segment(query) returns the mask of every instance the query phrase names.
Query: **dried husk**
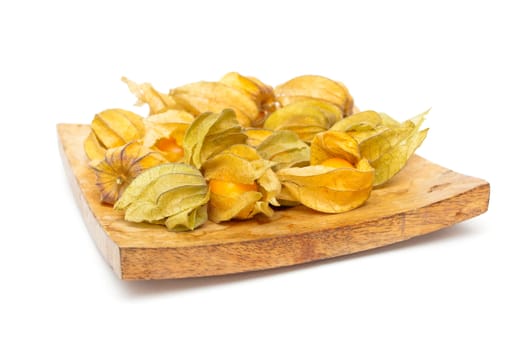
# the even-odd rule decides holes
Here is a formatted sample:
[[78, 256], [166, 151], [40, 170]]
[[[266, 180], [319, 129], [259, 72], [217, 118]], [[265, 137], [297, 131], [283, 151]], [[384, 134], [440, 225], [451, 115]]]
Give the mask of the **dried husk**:
[[310, 160], [311, 165], [318, 165], [331, 158], [339, 158], [344, 159], [353, 165], [357, 164], [361, 157], [357, 141], [350, 135], [344, 132], [332, 130], [316, 134], [312, 142], [310, 151], [311, 155]]
[[168, 229], [177, 231], [192, 230], [207, 221], [207, 211], [206, 206], [209, 200], [209, 189], [206, 181], [198, 169], [187, 164], [181, 163], [166, 163], [150, 169], [144, 172], [133, 181], [124, 192], [120, 200], [115, 203], [115, 209], [125, 211], [125, 220], [133, 222], [145, 222], [166, 225]]
[[344, 168], [333, 168], [320, 165], [316, 165], [300, 168], [288, 168], [278, 171], [277, 175], [282, 185], [286, 190], [281, 198], [287, 201], [295, 201], [315, 210], [326, 213], [341, 213], [358, 207], [365, 203], [371, 193], [374, 176], [374, 170], [368, 163], [367, 159], [362, 159], [357, 163], [355, 168], [350, 167]]
[[201, 81], [171, 89], [169, 94], [172, 98], [182, 100], [186, 102], [195, 110], [200, 114], [207, 112], [211, 112], [218, 113], [225, 109], [233, 109], [240, 124], [247, 127], [252, 125], [259, 117], [260, 111], [256, 104], [249, 95], [245, 92], [219, 82], [211, 82]]
[[106, 151], [106, 149], [101, 143], [98, 139], [95, 133], [91, 130], [85, 140], [83, 145], [85, 153], [89, 160], [98, 160], [103, 159]]
[[272, 87], [263, 83], [259, 79], [252, 77], [244, 76], [236, 72], [229, 72], [222, 77], [219, 82], [244, 92], [255, 102], [259, 110], [259, 115], [256, 120], [252, 120], [251, 125], [257, 126], [261, 124], [269, 113], [273, 112], [276, 108], [276, 102]]
[[110, 149], [105, 152], [105, 157], [101, 160], [95, 160], [90, 163], [91, 168], [95, 171], [96, 179], [96, 185], [99, 190], [101, 202], [112, 204], [116, 202], [130, 183], [145, 170], [166, 162], [166, 160], [159, 154], [143, 147], [140, 142], [134, 141], [122, 146]]
[[369, 160], [370, 164], [375, 168], [375, 175], [374, 186], [382, 185], [400, 171], [421, 144], [427, 135], [428, 129], [423, 130], [419, 130], [425, 118], [427, 111], [411, 119], [401, 123], [386, 114], [373, 111], [364, 111], [345, 118], [333, 125], [330, 131], [344, 132], [355, 140], [358, 144], [359, 151], [361, 156]]
[[260, 157], [255, 149], [245, 144], [237, 144], [211, 158], [203, 164], [204, 177], [208, 180], [217, 179], [234, 183], [245, 184], [257, 184], [257, 191], [247, 191], [241, 194], [233, 193], [227, 195], [211, 193], [208, 209], [209, 220], [216, 222], [226, 221], [232, 219], [248, 219], [260, 213], [270, 217], [274, 213], [270, 205], [278, 205], [276, 198], [281, 189], [281, 185], [277, 177], [271, 168], [274, 163]]
[[[146, 132], [143, 140], [144, 146], [160, 153], [169, 161], [173, 162], [182, 160], [183, 156], [182, 146], [185, 133], [188, 128], [195, 118], [188, 112], [181, 110], [175, 110], [171, 109], [161, 113], [149, 116], [143, 120], [146, 128]], [[169, 150], [162, 149], [158, 146], [160, 141], [164, 139], [170, 139], [180, 146], [180, 152], [175, 153]]]
[[237, 120], [235, 112], [231, 109], [226, 109], [218, 113], [203, 113], [194, 120], [188, 128], [183, 139], [184, 159], [185, 162], [194, 166], [199, 169], [206, 160], [214, 155], [219, 153], [232, 145], [244, 143], [247, 137], [243, 132]]
[[295, 132], [303, 141], [310, 142], [317, 133], [328, 130], [331, 126], [342, 118], [342, 114], [341, 110], [331, 103], [323, 101], [311, 99], [307, 99], [302, 101], [296, 102], [279, 109], [269, 115], [264, 124], [264, 128], [272, 130], [287, 130]]
[[257, 147], [257, 151], [262, 157], [275, 163], [275, 165], [271, 168], [275, 171], [283, 168], [290, 167], [300, 167], [309, 165], [310, 159], [310, 147], [298, 137], [296, 133], [290, 131], [282, 130], [280, 131], [276, 131], [264, 139]]
[[360, 148], [362, 155], [370, 160], [370, 164], [375, 168], [376, 172], [374, 186], [378, 186], [385, 183], [400, 171], [422, 143], [426, 137], [429, 129], [419, 130], [427, 112], [425, 112], [410, 120], [404, 122], [396, 126], [391, 127], [383, 132], [364, 141], [360, 144]]
[[274, 132], [275, 131], [267, 129], [261, 128], [246, 128], [242, 131], [247, 137], [245, 143], [253, 147], [256, 147], [260, 145], [267, 137], [271, 136]]
[[352, 114], [354, 102], [352, 97], [344, 84], [322, 76], [316, 75], [303, 75], [294, 78], [282, 84], [275, 87], [274, 91], [277, 101], [283, 106], [297, 102], [307, 98], [312, 98], [329, 102], [339, 107], [345, 116]]
[[136, 106], [141, 106], [145, 104], [149, 105], [149, 114], [152, 115], [162, 113], [172, 109], [184, 109], [184, 107], [177, 103], [172, 97], [167, 94], [162, 93], [158, 91], [149, 83], [137, 83], [123, 76], [121, 80], [126, 83], [129, 89], [137, 98]]
[[137, 114], [123, 109], [107, 109], [95, 115], [91, 123], [91, 133], [84, 142], [84, 149], [86, 154], [90, 160], [96, 160], [101, 159], [102, 151], [121, 146], [129, 142], [142, 138], [145, 133], [145, 128], [143, 118]]

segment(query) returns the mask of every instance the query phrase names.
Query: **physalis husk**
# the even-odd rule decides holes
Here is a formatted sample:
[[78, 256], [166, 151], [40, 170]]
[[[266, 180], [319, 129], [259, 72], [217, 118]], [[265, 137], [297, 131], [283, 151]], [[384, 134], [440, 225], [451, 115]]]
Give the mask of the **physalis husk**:
[[310, 147], [298, 137], [298, 135], [293, 132], [285, 130], [278, 131], [275, 131], [266, 137], [256, 148], [257, 152], [265, 159], [269, 160], [275, 163], [271, 168], [276, 171], [283, 168], [292, 167], [300, 167], [308, 165], [310, 160]]
[[315, 99], [328, 102], [338, 106], [344, 115], [352, 115], [354, 102], [352, 97], [344, 84], [322, 76], [314, 75], [302, 75], [294, 78], [274, 88], [274, 92], [277, 100], [282, 106], [285, 106], [306, 99]]
[[142, 117], [130, 111], [119, 109], [108, 109], [96, 114], [91, 123], [91, 131], [84, 143], [84, 149], [86, 154], [90, 160], [102, 159], [106, 150], [112, 148], [120, 146], [143, 137], [145, 133], [145, 129]]
[[206, 181], [199, 170], [190, 165], [182, 163], [167, 163], [147, 170], [140, 175], [129, 185], [115, 205], [115, 209], [125, 211], [125, 220], [133, 222], [145, 222], [159, 224], [163, 224], [170, 230], [178, 231], [191, 230], [203, 224], [207, 219], [207, 209], [206, 205], [209, 199], [209, 189]]
[[254, 148], [243, 144], [236, 144], [207, 160], [203, 165], [204, 176], [210, 182], [211, 192], [209, 207], [209, 216], [212, 221], [217, 222], [226, 221], [232, 219], [248, 219], [259, 213], [271, 217], [273, 213], [271, 205], [280, 205], [275, 198], [281, 189], [281, 185], [272, 169], [273, 162], [261, 158]]
[[244, 91], [240, 90], [219, 82], [210, 82], [202, 81], [181, 86], [171, 90], [169, 95], [176, 100], [184, 101], [200, 114], [207, 112], [219, 113], [226, 108], [233, 109], [240, 124], [247, 127], [255, 123], [259, 117], [259, 108], [252, 98]]
[[328, 130], [332, 125], [343, 117], [342, 111], [335, 105], [327, 101], [314, 99], [303, 99], [289, 104], [277, 110], [268, 116], [264, 124], [264, 128], [272, 130], [287, 130], [295, 132], [303, 141], [310, 142], [317, 133]]
[[125, 145], [107, 150], [103, 159], [91, 161], [90, 165], [95, 172], [96, 178], [96, 185], [99, 190], [101, 201], [112, 205], [118, 199], [129, 184], [140, 174], [147, 169], [166, 162], [166, 160], [159, 154], [143, 147], [140, 142], [134, 141]]
[[427, 135], [428, 129], [419, 130], [423, 122], [428, 111], [402, 123], [397, 122], [396, 120], [385, 114], [379, 113], [372, 111], [365, 111], [350, 116], [333, 125], [330, 130], [335, 130], [339, 132], [345, 132], [354, 138], [358, 143], [361, 156], [368, 159], [371, 165], [375, 170], [374, 186], [380, 185], [386, 182], [401, 170], [415, 151], [421, 144]]
[[234, 144], [244, 144], [247, 137], [242, 131], [235, 113], [232, 109], [226, 109], [218, 113], [207, 112], [202, 114], [195, 119], [188, 128], [183, 139], [184, 159], [185, 162], [194, 166], [199, 169], [207, 159], [219, 153]]

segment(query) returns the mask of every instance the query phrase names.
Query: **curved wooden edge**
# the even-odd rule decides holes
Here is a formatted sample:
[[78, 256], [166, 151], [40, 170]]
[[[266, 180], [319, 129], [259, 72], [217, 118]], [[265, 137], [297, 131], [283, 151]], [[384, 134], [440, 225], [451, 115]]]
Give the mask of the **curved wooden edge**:
[[169, 279], [223, 275], [289, 266], [351, 254], [400, 242], [439, 230], [484, 213], [488, 208], [490, 185], [485, 183], [459, 195], [421, 208], [351, 226], [341, 227], [337, 229], [313, 231], [299, 235], [293, 235], [226, 244], [178, 248], [158, 248], [154, 249], [134, 248], [121, 248], [122, 279], [129, 280]]

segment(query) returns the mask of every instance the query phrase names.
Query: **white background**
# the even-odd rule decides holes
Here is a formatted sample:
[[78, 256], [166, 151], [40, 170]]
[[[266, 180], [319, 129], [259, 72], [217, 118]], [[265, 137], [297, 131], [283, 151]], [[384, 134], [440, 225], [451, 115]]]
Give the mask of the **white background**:
[[[354, 3], [349, 1], [268, 1], [233, 3], [229, 1], [60, 2], [50, 1], [3, 1], [0, 6], [1, 204], [0, 279], [0, 349], [194, 349], [299, 349], [374, 349], [524, 349], [525, 309], [524, 265], [525, 256], [523, 151], [523, 132], [525, 83], [524, 16], [518, 1], [395, 1]], [[136, 81], [149, 81], [160, 90], [199, 80], [216, 80], [229, 70], [255, 76], [274, 86], [299, 74], [320, 74], [345, 82], [361, 109], [375, 109], [404, 120], [432, 106], [426, 125], [432, 130], [418, 154], [453, 170], [485, 179], [491, 183], [490, 209], [486, 214], [428, 236], [378, 250], [292, 268], [223, 277], [183, 280], [129, 282], [118, 280], [97, 251], [85, 227], [69, 187], [59, 155], [56, 123], [89, 123], [94, 114], [109, 107], [131, 108], [135, 100], [119, 78], [124, 75]]]

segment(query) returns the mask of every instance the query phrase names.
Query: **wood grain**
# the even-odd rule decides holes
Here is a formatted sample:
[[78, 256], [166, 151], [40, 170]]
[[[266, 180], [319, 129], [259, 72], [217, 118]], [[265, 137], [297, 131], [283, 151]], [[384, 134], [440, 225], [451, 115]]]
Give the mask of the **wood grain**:
[[82, 145], [90, 126], [73, 124], [58, 124], [57, 128], [60, 150], [71, 186], [89, 232], [102, 255], [120, 278], [128, 280], [149, 279], [166, 279], [218, 275], [281, 267], [350, 254], [399, 242], [444, 228], [481, 214], [488, 209], [490, 189], [487, 181], [457, 173], [414, 155], [405, 168], [388, 183], [380, 188], [375, 189], [365, 205], [355, 210], [340, 214], [322, 214], [301, 206], [277, 211], [273, 218], [215, 224], [210, 222], [190, 233], [172, 233], [159, 225], [135, 224], [124, 221], [121, 213], [114, 211], [112, 207], [100, 204], [93, 172], [88, 168]]

